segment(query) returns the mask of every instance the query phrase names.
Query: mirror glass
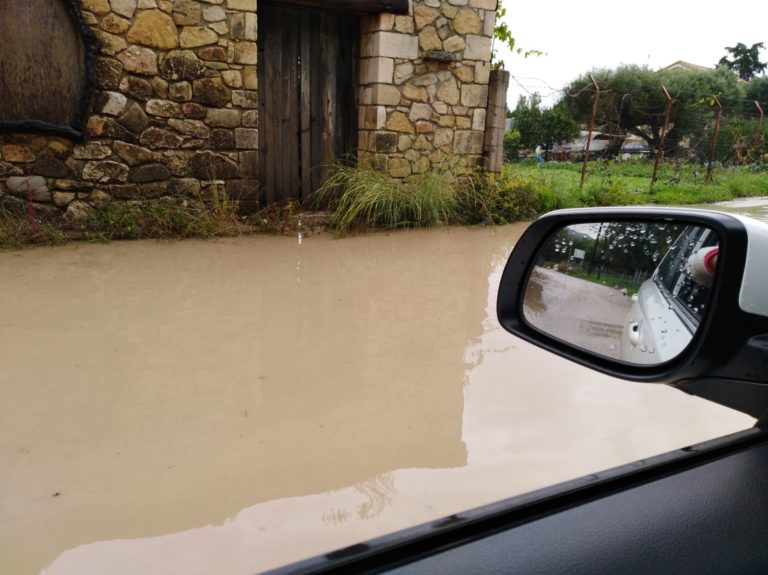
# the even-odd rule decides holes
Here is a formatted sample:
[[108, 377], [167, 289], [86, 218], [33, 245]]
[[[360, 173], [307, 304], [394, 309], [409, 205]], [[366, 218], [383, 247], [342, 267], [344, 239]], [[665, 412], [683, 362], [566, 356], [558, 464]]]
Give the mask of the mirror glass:
[[555, 232], [540, 251], [527, 281], [523, 305], [523, 316], [530, 325], [547, 334], [596, 354], [634, 364], [659, 364], [673, 359], [688, 346], [709, 308], [711, 287], [716, 274], [719, 251], [717, 234], [711, 229], [696, 225], [678, 223], [604, 221], [596, 223], [570, 225]]

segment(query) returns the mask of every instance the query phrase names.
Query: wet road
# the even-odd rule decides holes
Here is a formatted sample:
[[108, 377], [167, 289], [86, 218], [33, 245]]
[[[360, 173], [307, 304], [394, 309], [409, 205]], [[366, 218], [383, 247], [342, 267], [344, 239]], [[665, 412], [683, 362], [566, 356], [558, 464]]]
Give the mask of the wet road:
[[532, 272], [523, 302], [525, 319], [533, 326], [546, 333], [583, 348], [616, 359], [620, 359], [623, 333], [627, 315], [632, 305], [632, 299], [615, 288], [571, 276], [561, 272], [537, 266]]
[[495, 320], [495, 292], [504, 262], [524, 225], [492, 229], [450, 229], [341, 239], [256, 237], [211, 242], [84, 244], [0, 254], [0, 574], [251, 573], [484, 503], [749, 427], [750, 418], [665, 387], [619, 382], [558, 359], [502, 332]]

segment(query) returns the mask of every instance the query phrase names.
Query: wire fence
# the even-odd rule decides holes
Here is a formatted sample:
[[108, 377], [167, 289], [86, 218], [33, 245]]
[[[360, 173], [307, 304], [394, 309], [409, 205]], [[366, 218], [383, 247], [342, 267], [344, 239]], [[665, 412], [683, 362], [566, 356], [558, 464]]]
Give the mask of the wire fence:
[[576, 113], [575, 117], [583, 120], [591, 109], [593, 114], [589, 121], [581, 122], [582, 135], [574, 140], [554, 143], [546, 149], [546, 159], [582, 161], [589, 159], [610, 159], [629, 161], [641, 158], [665, 159], [708, 165], [708, 173], [714, 165], [768, 165], [768, 121], [764, 118], [768, 107], [768, 89], [754, 90], [760, 94], [750, 94], [750, 87], [741, 81], [728, 95], [688, 89], [684, 99], [658, 81], [658, 93], [649, 95], [648, 89], [638, 91], [618, 90], [602, 85], [596, 80], [576, 90], [556, 89], [535, 78], [513, 77], [513, 81], [534, 98], [541, 94], [538, 88], [544, 87], [548, 98], [559, 92], [559, 104]]

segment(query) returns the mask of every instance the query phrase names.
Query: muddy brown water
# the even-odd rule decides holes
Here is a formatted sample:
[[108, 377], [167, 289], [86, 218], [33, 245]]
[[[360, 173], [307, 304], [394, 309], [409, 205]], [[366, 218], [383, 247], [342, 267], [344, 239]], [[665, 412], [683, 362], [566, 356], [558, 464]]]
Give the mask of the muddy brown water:
[[248, 574], [533, 489], [746, 428], [753, 422], [748, 417], [665, 387], [621, 382], [561, 360], [503, 332], [495, 320], [495, 294], [504, 261], [525, 225], [490, 229], [450, 229], [373, 235], [337, 240], [326, 237], [255, 237], [205, 242], [128, 242], [105, 245], [80, 244], [0, 254], [0, 574]]

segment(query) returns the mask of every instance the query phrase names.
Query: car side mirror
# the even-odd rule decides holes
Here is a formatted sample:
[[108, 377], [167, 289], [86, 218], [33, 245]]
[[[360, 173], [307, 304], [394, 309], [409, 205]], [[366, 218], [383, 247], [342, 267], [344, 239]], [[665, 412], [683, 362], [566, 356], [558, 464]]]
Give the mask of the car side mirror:
[[635, 381], [664, 382], [759, 417], [768, 406], [768, 225], [749, 218], [701, 210], [650, 208], [596, 208], [551, 212], [533, 223], [523, 235], [508, 260], [499, 287], [497, 314], [501, 325], [512, 334], [566, 358], [612, 376]]

